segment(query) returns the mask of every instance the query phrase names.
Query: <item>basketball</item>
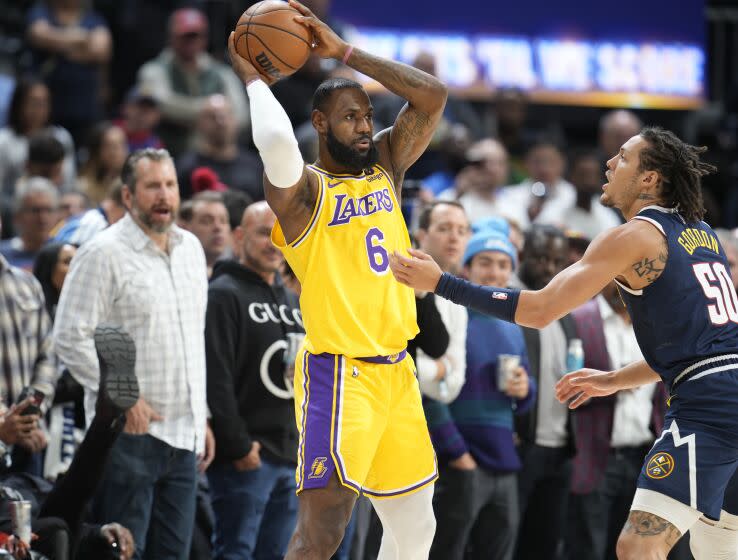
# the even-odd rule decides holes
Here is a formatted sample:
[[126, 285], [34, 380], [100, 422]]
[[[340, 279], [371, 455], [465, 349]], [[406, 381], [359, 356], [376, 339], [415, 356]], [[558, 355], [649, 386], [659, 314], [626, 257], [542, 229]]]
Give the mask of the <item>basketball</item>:
[[312, 35], [307, 27], [295, 21], [293, 17], [302, 15], [282, 0], [265, 0], [256, 3], [243, 13], [235, 28], [235, 48], [240, 55], [250, 61], [257, 70], [271, 81], [275, 81], [291, 75], [305, 63], [311, 51]]

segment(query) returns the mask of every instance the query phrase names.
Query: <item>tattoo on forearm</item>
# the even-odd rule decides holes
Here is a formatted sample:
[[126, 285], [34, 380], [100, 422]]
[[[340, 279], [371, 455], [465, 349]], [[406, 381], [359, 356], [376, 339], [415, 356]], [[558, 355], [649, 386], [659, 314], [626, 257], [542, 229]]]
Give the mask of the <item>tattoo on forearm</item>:
[[410, 66], [374, 56], [359, 49], [354, 49], [348, 64], [354, 69], [378, 81], [395, 93], [407, 99], [405, 94], [412, 89], [430, 87], [436, 84], [437, 80], [428, 74]]
[[641, 511], [631, 511], [627, 521], [623, 529], [623, 533], [629, 533], [644, 537], [650, 537], [665, 534], [666, 542], [672, 547], [682, 535], [676, 527], [664, 519], [656, 515]]
[[392, 127], [391, 140], [391, 153], [393, 170], [395, 174], [396, 184], [399, 185], [406, 169], [416, 160], [429, 143], [437, 121], [443, 109], [443, 101], [445, 97], [445, 88], [436, 78], [413, 67], [374, 56], [359, 49], [354, 49], [348, 64], [356, 70], [378, 81], [390, 91], [407, 100], [409, 104], [401, 113]]
[[664, 240], [658, 254], [658, 256], [652, 259], [645, 258], [641, 261], [637, 262], [632, 265], [632, 268], [640, 278], [645, 278], [649, 285], [659, 278], [665, 267], [668, 257], [668, 246], [665, 240]]

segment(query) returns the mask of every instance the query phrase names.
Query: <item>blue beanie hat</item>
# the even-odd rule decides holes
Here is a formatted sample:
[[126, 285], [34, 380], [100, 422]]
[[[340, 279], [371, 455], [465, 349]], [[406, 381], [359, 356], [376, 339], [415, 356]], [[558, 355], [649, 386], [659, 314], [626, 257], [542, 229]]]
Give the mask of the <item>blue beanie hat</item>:
[[492, 216], [493, 217], [483, 218], [478, 220], [473, 223], [471, 227], [474, 234], [486, 231], [497, 231], [505, 236], [509, 236], [510, 229], [510, 225], [508, 221], [502, 217]]
[[513, 271], [516, 267], [517, 253], [515, 248], [506, 235], [492, 229], [487, 229], [474, 234], [468, 242], [466, 250], [464, 254], [463, 261], [465, 265], [478, 253], [486, 251], [494, 251], [503, 253], [511, 258]]

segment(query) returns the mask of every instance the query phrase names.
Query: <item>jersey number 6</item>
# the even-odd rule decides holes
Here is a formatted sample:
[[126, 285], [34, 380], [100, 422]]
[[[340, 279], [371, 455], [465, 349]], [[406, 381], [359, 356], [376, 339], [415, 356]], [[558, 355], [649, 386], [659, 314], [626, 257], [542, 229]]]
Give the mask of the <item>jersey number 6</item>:
[[365, 237], [365, 243], [370, 267], [377, 275], [382, 275], [387, 272], [389, 265], [389, 256], [386, 249], [382, 245], [384, 238], [383, 232], [376, 227], [369, 229]]
[[[714, 262], [712, 263], [700, 263], [693, 265], [694, 272], [707, 298], [715, 301], [707, 306], [711, 322], [716, 325], [724, 325], [729, 321], [738, 324], [738, 298], [729, 274], [722, 263]], [[715, 285], [710, 282], [716, 282], [720, 285]]]

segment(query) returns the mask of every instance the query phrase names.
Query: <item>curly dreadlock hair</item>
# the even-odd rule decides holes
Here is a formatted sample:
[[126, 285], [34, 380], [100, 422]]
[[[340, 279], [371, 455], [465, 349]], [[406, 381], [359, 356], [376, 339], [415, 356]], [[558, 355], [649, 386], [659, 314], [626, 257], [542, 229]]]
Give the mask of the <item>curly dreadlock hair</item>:
[[668, 205], [678, 208], [679, 212], [688, 223], [700, 221], [705, 213], [701, 184], [702, 177], [716, 171], [716, 166], [700, 161], [700, 155], [708, 148], [689, 145], [681, 140], [673, 132], [657, 127], [644, 127], [639, 134], [648, 144], [639, 154], [639, 171], [658, 171], [662, 180], [663, 194]]

